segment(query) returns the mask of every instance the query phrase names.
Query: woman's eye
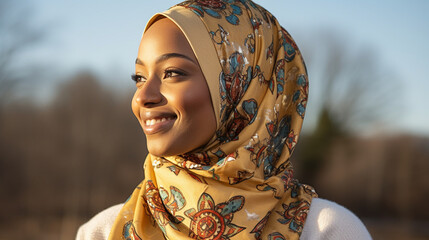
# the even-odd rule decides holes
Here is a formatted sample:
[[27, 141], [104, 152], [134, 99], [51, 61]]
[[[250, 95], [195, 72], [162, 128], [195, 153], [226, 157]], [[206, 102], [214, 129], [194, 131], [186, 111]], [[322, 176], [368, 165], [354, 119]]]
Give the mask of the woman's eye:
[[141, 76], [142, 75], [133, 74], [132, 73], [131, 78], [135, 83], [139, 83], [144, 82], [146, 81], [145, 77]]
[[165, 70], [164, 74], [164, 78], [168, 78], [175, 77], [183, 76], [186, 75], [182, 72], [177, 70]]

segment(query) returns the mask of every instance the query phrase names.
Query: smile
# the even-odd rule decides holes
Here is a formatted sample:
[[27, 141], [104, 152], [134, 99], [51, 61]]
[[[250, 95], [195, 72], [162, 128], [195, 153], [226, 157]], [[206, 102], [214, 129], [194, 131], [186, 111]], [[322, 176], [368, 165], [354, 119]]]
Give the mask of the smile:
[[175, 120], [176, 122], [177, 116], [173, 115], [167, 115], [169, 116], [163, 115], [165, 116], [155, 116], [144, 119], [143, 118], [141, 123], [143, 130], [146, 135], [152, 135], [158, 133], [166, 132], [173, 127]]
[[150, 119], [145, 121], [146, 126], [152, 126], [158, 123], [168, 121], [173, 120], [173, 117], [166, 117], [168, 118], [154, 119]]

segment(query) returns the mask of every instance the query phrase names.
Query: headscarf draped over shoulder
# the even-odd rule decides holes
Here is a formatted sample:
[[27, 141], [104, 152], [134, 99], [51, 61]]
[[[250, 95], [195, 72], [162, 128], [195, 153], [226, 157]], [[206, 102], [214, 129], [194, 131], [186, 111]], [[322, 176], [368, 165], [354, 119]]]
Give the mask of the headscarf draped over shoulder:
[[144, 165], [145, 178], [135, 190], [123, 207], [114, 224], [109, 239], [190, 239], [298, 239], [302, 231], [312, 198], [317, 196], [311, 187], [301, 184], [293, 178], [290, 157], [295, 147], [302, 125], [308, 94], [308, 80], [302, 56], [294, 41], [289, 34], [267, 10], [249, 0], [196, 0], [183, 2], [162, 13], [156, 14], [147, 24], [146, 29], [159, 18], [166, 17], [173, 21], [185, 35], [197, 58], [208, 85], [217, 121], [216, 133], [207, 145], [193, 152], [182, 155], [162, 158], [148, 155]]

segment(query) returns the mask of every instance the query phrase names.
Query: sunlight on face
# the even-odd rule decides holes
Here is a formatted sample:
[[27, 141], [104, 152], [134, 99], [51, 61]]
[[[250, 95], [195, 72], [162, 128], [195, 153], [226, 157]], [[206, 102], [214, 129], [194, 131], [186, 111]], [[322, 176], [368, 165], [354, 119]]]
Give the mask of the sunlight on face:
[[136, 72], [135, 77], [137, 89], [132, 101], [132, 110], [139, 121], [147, 138], [148, 151], [155, 156], [171, 156], [187, 153], [206, 144], [214, 134], [216, 129], [216, 121], [208, 87], [197, 60], [187, 40], [179, 28], [170, 19], [164, 18], [155, 22], [145, 33], [141, 41], [136, 62]]

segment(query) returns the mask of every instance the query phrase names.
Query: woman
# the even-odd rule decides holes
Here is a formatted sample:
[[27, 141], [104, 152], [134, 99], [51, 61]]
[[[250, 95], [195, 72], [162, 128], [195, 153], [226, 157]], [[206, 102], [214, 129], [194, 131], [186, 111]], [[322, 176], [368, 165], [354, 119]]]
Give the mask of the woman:
[[358, 239], [371, 239], [370, 235], [358, 218], [342, 207], [329, 201], [316, 198], [316, 193], [311, 187], [301, 184], [292, 177], [292, 169], [289, 159], [297, 141], [304, 115], [307, 100], [308, 84], [305, 66], [300, 52], [290, 36], [269, 12], [249, 0], [236, 0], [210, 1], [196, 0], [183, 2], [160, 14], [155, 15], [148, 23], [139, 48], [134, 78], [137, 88], [132, 103], [132, 108], [146, 135], [149, 153], [144, 164], [145, 179], [125, 203], [105, 210], [79, 229], [77, 239], [207, 239], [299, 239]]

